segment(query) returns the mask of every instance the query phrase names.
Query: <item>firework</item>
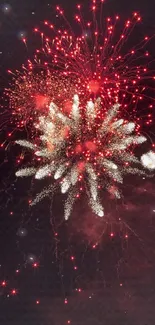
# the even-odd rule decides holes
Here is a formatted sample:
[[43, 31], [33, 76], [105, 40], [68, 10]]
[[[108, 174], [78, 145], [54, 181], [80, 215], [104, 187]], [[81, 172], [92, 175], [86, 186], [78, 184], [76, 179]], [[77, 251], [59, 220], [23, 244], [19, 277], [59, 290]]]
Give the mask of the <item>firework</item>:
[[[141, 17], [137, 12], [133, 13], [132, 17], [124, 22], [120, 20], [119, 16], [104, 18], [102, 7], [104, 1], [98, 1], [94, 0], [90, 2], [92, 14], [89, 21], [85, 20], [82, 14], [81, 6], [77, 4], [77, 12], [74, 17], [78, 27], [74, 30], [67, 19], [62, 9], [58, 6], [56, 8], [57, 21], [59, 21], [59, 26], [46, 21], [42, 32], [36, 27], [34, 32], [40, 34], [42, 46], [37, 50], [33, 60], [28, 60], [28, 64], [23, 65], [22, 71], [13, 74], [13, 84], [10, 90], [5, 90], [10, 99], [10, 105], [12, 113], [16, 117], [18, 127], [30, 123], [31, 127], [40, 115], [46, 114], [47, 109], [51, 101], [55, 103], [64, 112], [65, 110], [70, 112], [72, 96], [76, 93], [80, 96], [80, 101], [84, 105], [86, 101], [100, 97], [102, 102], [102, 108], [108, 108], [116, 103], [121, 103], [121, 108], [127, 110], [136, 116], [136, 108], [138, 103], [144, 102], [140, 109], [147, 104], [147, 124], [151, 124], [152, 104], [151, 92], [146, 92], [149, 84], [151, 89], [154, 77], [149, 63], [152, 59], [147, 47], [151, 37], [147, 36], [140, 40], [138, 44], [134, 44], [133, 40], [131, 36], [134, 29], [141, 21]], [[134, 46], [125, 45], [130, 37], [130, 43]], [[22, 40], [26, 43], [26, 39]]]
[[[65, 220], [70, 216], [74, 201], [80, 197], [82, 191], [86, 191], [92, 211], [100, 216], [104, 216], [104, 210], [100, 201], [99, 190], [104, 187], [118, 198], [120, 197], [120, 191], [116, 183], [123, 183], [123, 175], [127, 173], [136, 174], [145, 174], [143, 159], [139, 161], [133, 153], [134, 147], [147, 139], [139, 134], [140, 120], [142, 113], [140, 110], [140, 117], [136, 117], [137, 104], [146, 98], [151, 110], [153, 106], [150, 102], [151, 98], [146, 93], [146, 80], [155, 78], [149, 70], [148, 59], [149, 53], [146, 47], [150, 38], [146, 36], [137, 44], [129, 49], [126, 43], [136, 25], [142, 20], [138, 13], [134, 13], [129, 20], [117, 27], [119, 20], [119, 16], [103, 19], [102, 14], [103, 1], [92, 0], [92, 18], [86, 22], [82, 15], [81, 6], [77, 6], [77, 12], [75, 19], [79, 27], [75, 33], [59, 5], [56, 7], [57, 15], [60, 19], [62, 27], [58, 28], [50, 22], [45, 21], [44, 32], [40, 32], [36, 27], [35, 32], [40, 34], [42, 42], [41, 48], [36, 50], [34, 61], [28, 61], [28, 65], [23, 67], [24, 73], [19, 73], [14, 78], [14, 86], [9, 94], [11, 106], [20, 126], [31, 122], [32, 130], [35, 125], [35, 131], [32, 142], [21, 140], [16, 143], [33, 151], [40, 164], [40, 167], [33, 166], [22, 169], [17, 172], [17, 176], [28, 176], [35, 175], [35, 179], [42, 179], [48, 176], [53, 176], [51, 184], [40, 193], [33, 202], [34, 205], [50, 193], [54, 193], [56, 187], [60, 184], [62, 193], [68, 193], [65, 206]], [[120, 102], [122, 111], [132, 115], [133, 122], [126, 122], [119, 114]], [[147, 125], [152, 122], [150, 111], [147, 111]]]
[[133, 174], [146, 175], [142, 167], [140, 162], [133, 153], [135, 146], [146, 141], [145, 137], [141, 135], [135, 129], [135, 123], [118, 118], [120, 104], [116, 103], [108, 112], [104, 119], [100, 118], [101, 105], [99, 97], [96, 101], [89, 100], [84, 109], [80, 104], [78, 95], [74, 95], [72, 107], [69, 117], [63, 114], [55, 104], [51, 102], [48, 116], [44, 116], [40, 117], [38, 125], [35, 125], [40, 132], [40, 144], [30, 142], [23, 140], [16, 141], [17, 144], [33, 151], [35, 156], [40, 159], [40, 163], [39, 167], [32, 166], [21, 169], [15, 173], [20, 177], [35, 175], [35, 179], [41, 180], [47, 177], [52, 177], [51, 185], [43, 190], [34, 200], [31, 204], [35, 204], [45, 197], [53, 193], [57, 185], [60, 185], [62, 194], [68, 193], [64, 209], [65, 220], [68, 219], [72, 211], [74, 201], [81, 196], [82, 191], [86, 192], [89, 204], [95, 214], [101, 217], [104, 215], [104, 209], [100, 201], [99, 188], [105, 188], [117, 198], [120, 198], [121, 194], [117, 185], [123, 183], [123, 174]]
[[84, 100], [100, 96], [105, 108], [118, 102], [121, 103], [121, 107], [135, 108], [139, 101], [145, 100], [146, 92], [146, 87], [147, 79], [153, 79], [154, 77], [149, 69], [148, 57], [151, 55], [147, 49], [147, 45], [149, 41], [149, 37], [145, 35], [145, 37], [132, 47], [125, 46], [136, 25], [141, 22], [141, 18], [139, 14], [134, 12], [131, 19], [119, 23], [120, 19], [119, 16], [105, 18], [102, 13], [103, 1], [92, 0], [92, 18], [87, 22], [82, 15], [81, 5], [77, 5], [77, 12], [74, 18], [78, 25], [79, 33], [74, 31], [68, 21], [62, 9], [58, 5], [56, 8], [57, 14], [64, 28], [59, 28], [47, 21], [44, 22], [46, 28], [43, 32], [36, 28], [35, 32], [40, 34], [43, 41], [43, 45], [41, 49], [36, 51], [37, 60], [44, 63], [44, 57], [46, 53], [46, 64], [52, 69], [58, 68], [62, 75], [74, 79], [80, 96], [80, 101]]

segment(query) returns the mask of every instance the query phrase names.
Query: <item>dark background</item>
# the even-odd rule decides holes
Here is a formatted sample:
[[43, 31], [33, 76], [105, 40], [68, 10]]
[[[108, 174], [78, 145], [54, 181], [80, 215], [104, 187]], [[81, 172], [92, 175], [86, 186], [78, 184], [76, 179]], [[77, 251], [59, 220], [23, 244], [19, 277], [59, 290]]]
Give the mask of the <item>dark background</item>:
[[[72, 219], [67, 224], [63, 222], [63, 198], [57, 193], [51, 210], [49, 200], [44, 201], [38, 206], [29, 210], [28, 203], [31, 184], [30, 180], [16, 180], [14, 175], [17, 150], [13, 145], [14, 137], [8, 151], [1, 147], [0, 158], [1, 162], [0, 171], [1, 184], [0, 199], [1, 203], [0, 216], [0, 325], [16, 324], [49, 325], [77, 324], [94, 325], [120, 325], [153, 325], [155, 321], [155, 261], [155, 192], [154, 179], [126, 178], [124, 186], [124, 198], [119, 204], [105, 197], [107, 216], [108, 220], [120, 218], [126, 222], [119, 225], [109, 222], [109, 227], [105, 230], [104, 224], [92, 215], [83, 201], [75, 210]], [[55, 6], [58, 2], [40, 0], [32, 1], [16, 0], [5, 3], [0, 0], [0, 55], [1, 95], [4, 88], [9, 85], [8, 69], [20, 69], [21, 64], [33, 56], [34, 51], [39, 45], [37, 37], [33, 33], [34, 27], [43, 25], [44, 20], [55, 20]], [[105, 0], [104, 16], [118, 14], [125, 20], [134, 10], [141, 13], [143, 21], [140, 27], [142, 33], [147, 35], [155, 33], [155, 1], [125, 0]], [[74, 25], [73, 15], [76, 4], [75, 0], [62, 1], [58, 3], [64, 7], [68, 20]], [[1, 143], [6, 136], [9, 129], [6, 118], [5, 128], [1, 127]], [[90, 1], [81, 1], [84, 5], [84, 14], [86, 18], [90, 15], [88, 10]], [[27, 40], [27, 49], [21, 40], [23, 34]], [[4, 121], [4, 114], [0, 114], [0, 126]], [[6, 105], [2, 97], [2, 105]], [[112, 238], [110, 233], [115, 233]], [[94, 247], [97, 240], [98, 246]]]

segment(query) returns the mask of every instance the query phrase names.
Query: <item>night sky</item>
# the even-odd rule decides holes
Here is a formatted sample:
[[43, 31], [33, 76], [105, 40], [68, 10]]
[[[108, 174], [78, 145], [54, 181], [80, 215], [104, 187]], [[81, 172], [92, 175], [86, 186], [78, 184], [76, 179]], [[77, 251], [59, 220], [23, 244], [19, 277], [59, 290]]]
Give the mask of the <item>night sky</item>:
[[[145, 179], [138, 177], [126, 177], [123, 187], [123, 198], [120, 203], [113, 200], [105, 193], [105, 206], [108, 227], [105, 227], [104, 221], [92, 215], [85, 202], [85, 197], [76, 205], [71, 219], [66, 223], [63, 218], [63, 209], [64, 199], [58, 190], [51, 205], [50, 200], [46, 199], [33, 208], [29, 208], [28, 202], [33, 190], [33, 185], [29, 179], [16, 179], [15, 175], [16, 163], [16, 157], [21, 150], [13, 145], [18, 135], [18, 131], [6, 145], [0, 149], [0, 325], [63, 325], [67, 324], [78, 325], [154, 325], [155, 320], [155, 177]], [[36, 27], [43, 25], [43, 20], [56, 20], [55, 7], [58, 1], [36, 0], [13, 0], [6, 3], [0, 0], [0, 94], [3, 95], [3, 89], [9, 86], [10, 78], [6, 70], [20, 70], [21, 66], [28, 58], [32, 58], [35, 50], [40, 44], [32, 29]], [[144, 0], [106, 0], [104, 8], [106, 16], [118, 14], [125, 19], [135, 10], [141, 13], [143, 21], [140, 27], [142, 34], [155, 34], [155, 0], [148, 1]], [[10, 130], [9, 113], [5, 115], [7, 108], [7, 102], [2, 95], [0, 120], [1, 144]], [[77, 4], [76, 0], [59, 0], [59, 5], [62, 5], [69, 20], [74, 27], [73, 13]], [[89, 0], [83, 0], [85, 17], [89, 16]], [[146, 132], [150, 132], [154, 142], [154, 123]], [[120, 217], [124, 220], [123, 226], [118, 225], [114, 220]], [[27, 39], [27, 48], [22, 41], [23, 37]]]

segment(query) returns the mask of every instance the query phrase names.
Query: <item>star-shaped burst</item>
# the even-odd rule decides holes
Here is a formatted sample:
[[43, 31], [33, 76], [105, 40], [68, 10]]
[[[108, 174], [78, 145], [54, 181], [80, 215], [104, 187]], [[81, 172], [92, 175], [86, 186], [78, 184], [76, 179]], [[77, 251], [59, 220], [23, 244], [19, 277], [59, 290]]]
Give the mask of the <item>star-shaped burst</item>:
[[71, 111], [67, 117], [53, 102], [50, 104], [48, 116], [44, 116], [40, 117], [37, 127], [41, 134], [39, 138], [40, 142], [39, 144], [23, 140], [16, 141], [16, 143], [33, 151], [35, 156], [40, 158], [40, 167], [35, 166], [23, 168], [16, 172], [17, 176], [21, 177], [35, 175], [35, 179], [43, 179], [47, 177], [52, 177], [51, 184], [40, 193], [39, 193], [31, 204], [35, 204], [45, 197], [53, 193], [59, 183], [62, 193], [67, 193], [67, 198], [65, 203], [64, 212], [65, 219], [68, 219], [72, 211], [74, 201], [81, 196], [82, 190], [87, 194], [88, 200], [93, 212], [102, 218], [104, 215], [104, 209], [100, 200], [99, 189], [104, 187], [117, 198], [120, 198], [120, 192], [117, 184], [123, 183], [123, 174], [145, 174], [139, 159], [134, 155], [133, 150], [135, 146], [144, 142], [146, 138], [138, 133], [134, 122], [128, 122], [117, 118], [120, 105], [116, 104], [109, 110], [103, 119], [102, 113], [102, 106], [100, 98], [94, 101], [88, 101], [85, 107], [80, 106], [79, 95], [74, 95]]

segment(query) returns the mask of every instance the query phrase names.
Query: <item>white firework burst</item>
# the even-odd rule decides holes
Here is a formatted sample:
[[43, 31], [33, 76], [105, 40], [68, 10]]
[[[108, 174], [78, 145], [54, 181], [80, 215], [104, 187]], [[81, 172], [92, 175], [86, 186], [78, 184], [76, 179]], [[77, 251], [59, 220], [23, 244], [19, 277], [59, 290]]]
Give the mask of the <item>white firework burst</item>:
[[151, 151], [150, 151], [147, 153], [142, 155], [141, 158], [141, 162], [144, 167], [150, 170], [154, 170], [155, 168], [155, 153]]
[[[68, 193], [64, 209], [64, 216], [67, 221], [72, 211], [74, 201], [79, 197], [81, 192], [85, 189], [88, 197], [88, 201], [94, 213], [101, 217], [104, 217], [104, 209], [101, 203], [99, 193], [99, 188], [104, 187], [117, 198], [121, 196], [117, 183], [123, 183], [123, 174], [145, 174], [140, 161], [136, 158], [133, 152], [134, 147], [146, 141], [145, 137], [136, 133], [135, 128], [135, 123], [126, 121], [117, 118], [120, 105], [116, 103], [108, 112], [104, 119], [101, 119], [100, 114], [101, 103], [99, 97], [94, 103], [91, 99], [86, 105], [84, 110], [81, 106], [78, 95], [74, 95], [71, 114], [67, 117], [53, 102], [50, 104], [48, 116], [44, 116], [40, 117], [37, 127], [41, 134], [40, 139], [42, 144], [39, 146], [31, 142], [22, 140], [16, 141], [17, 144], [33, 151], [35, 155], [41, 159], [41, 165], [39, 168], [34, 166], [21, 169], [16, 172], [16, 176], [22, 177], [34, 175], [36, 179], [43, 179], [48, 176], [52, 177], [51, 185], [38, 194], [32, 203], [35, 204], [45, 197], [53, 193], [57, 185], [60, 185], [62, 194]], [[142, 159], [143, 165], [146, 165], [143, 158]]]

